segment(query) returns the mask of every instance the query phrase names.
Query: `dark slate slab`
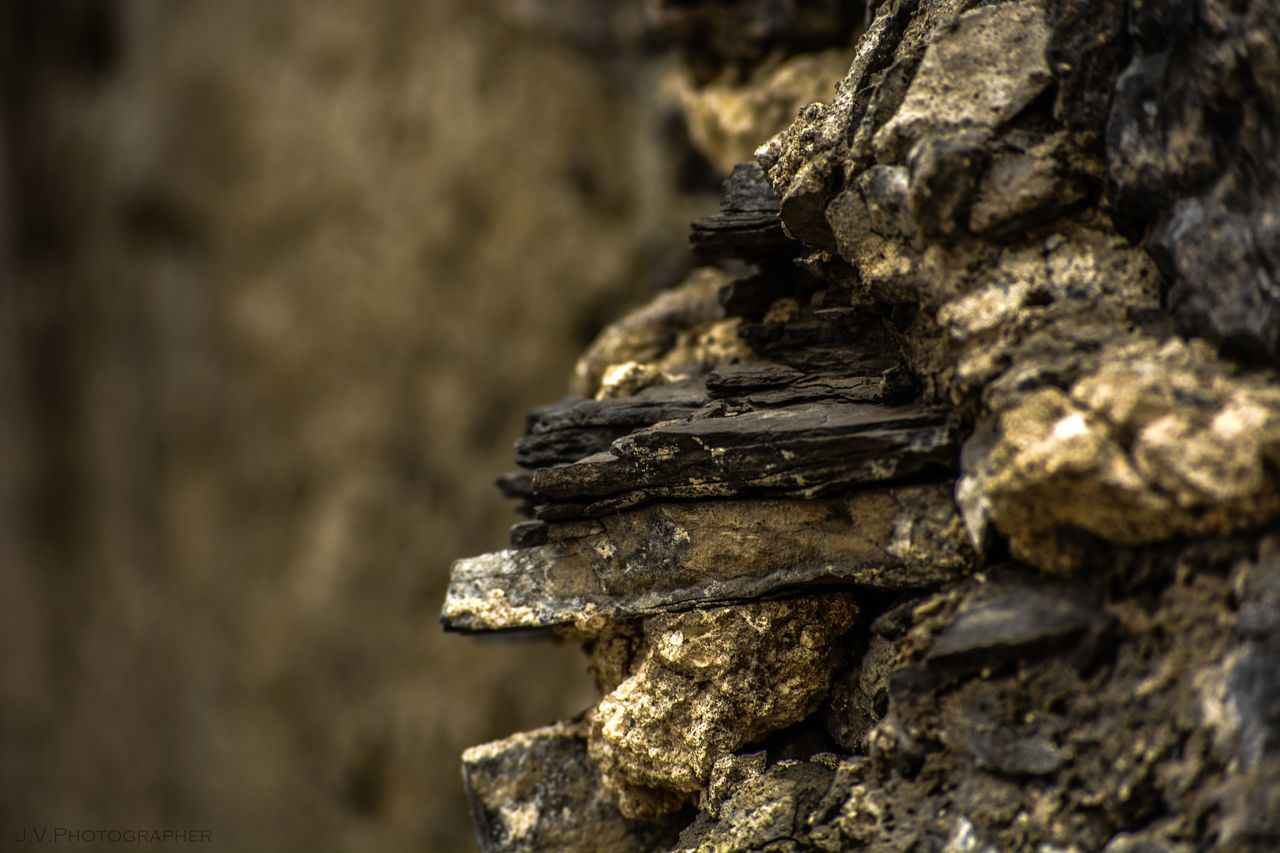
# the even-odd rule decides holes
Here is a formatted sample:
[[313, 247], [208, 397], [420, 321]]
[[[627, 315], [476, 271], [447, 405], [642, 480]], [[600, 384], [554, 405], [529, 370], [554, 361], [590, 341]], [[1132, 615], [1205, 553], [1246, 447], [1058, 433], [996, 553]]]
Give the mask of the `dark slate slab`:
[[899, 480], [929, 472], [954, 472], [957, 454], [954, 429], [945, 412], [917, 405], [894, 406], [824, 402], [671, 423], [638, 431], [614, 442], [609, 450], [566, 465], [539, 469], [533, 477], [539, 517], [550, 520], [599, 515], [656, 500], [761, 495], [813, 497], [864, 485]]
[[898, 364], [900, 357], [898, 349], [886, 331], [880, 317], [866, 306], [825, 308], [817, 310], [805, 309], [801, 316], [786, 322], [742, 323], [739, 334], [755, 352], [765, 358], [808, 372], [839, 372], [870, 375], [878, 374]]
[[645, 389], [634, 396], [601, 400], [567, 398], [555, 404], [532, 410], [526, 421], [526, 434], [516, 442], [516, 463], [525, 468], [537, 468], [575, 461], [608, 448], [613, 441], [633, 431], [663, 421], [686, 418], [707, 403], [705, 388], [701, 382], [663, 385]]
[[719, 213], [698, 219], [693, 223], [690, 241], [696, 253], [707, 259], [736, 258], [751, 262], [760, 262], [772, 259], [794, 257], [802, 248], [800, 244], [790, 239], [783, 231], [779, 217], [780, 202], [757, 163], [738, 164], [724, 183]]

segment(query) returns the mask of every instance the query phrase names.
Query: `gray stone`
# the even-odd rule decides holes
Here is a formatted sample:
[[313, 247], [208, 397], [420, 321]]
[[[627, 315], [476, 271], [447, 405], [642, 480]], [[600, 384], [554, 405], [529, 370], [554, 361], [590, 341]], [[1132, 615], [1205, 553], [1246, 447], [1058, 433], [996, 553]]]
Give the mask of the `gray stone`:
[[462, 756], [462, 775], [477, 831], [477, 839], [483, 853], [530, 853], [555, 850], [559, 853], [593, 853], [600, 850], [652, 853], [668, 850], [674, 842], [679, 823], [625, 819], [600, 782], [599, 772], [587, 757], [586, 725], [560, 723], [468, 749]]
[[942, 135], [964, 130], [987, 134], [1005, 123], [1031, 102], [1052, 80], [1046, 58], [1050, 30], [1040, 5], [1033, 2], [1011, 2], [975, 9], [960, 16], [954, 29], [940, 33], [929, 46], [899, 109], [875, 137], [873, 144], [879, 162], [900, 162], [912, 145], [926, 135]]
[[538, 469], [533, 480], [535, 496], [543, 503], [538, 516], [548, 520], [599, 516], [655, 500], [723, 498], [746, 494], [817, 497], [846, 489], [951, 468], [956, 451], [952, 428], [941, 412], [917, 406], [885, 406], [851, 403], [804, 403], [783, 408], [753, 411], [727, 417], [680, 421], [635, 432], [615, 441], [609, 450], [567, 465]]

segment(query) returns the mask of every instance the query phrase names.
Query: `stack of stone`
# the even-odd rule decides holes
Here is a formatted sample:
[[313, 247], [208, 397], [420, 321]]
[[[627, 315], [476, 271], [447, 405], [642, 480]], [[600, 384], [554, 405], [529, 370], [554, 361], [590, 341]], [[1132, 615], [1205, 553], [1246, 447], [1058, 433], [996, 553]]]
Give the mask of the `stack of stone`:
[[582, 643], [603, 699], [577, 719], [467, 751], [463, 770], [484, 850], [1262, 850], [1280, 848], [1280, 538], [1270, 534], [1280, 516], [1280, 383], [1272, 369], [1280, 344], [1280, 9], [1270, 2], [1185, 1], [1179, 14], [1142, 0], [900, 0], [879, 5], [830, 104], [813, 104], [728, 178], [720, 212], [694, 223], [693, 248], [711, 265], [604, 332], [577, 365], [573, 398], [532, 412], [504, 488], [532, 518], [512, 529], [512, 549], [455, 563], [442, 620], [459, 631], [552, 630]]

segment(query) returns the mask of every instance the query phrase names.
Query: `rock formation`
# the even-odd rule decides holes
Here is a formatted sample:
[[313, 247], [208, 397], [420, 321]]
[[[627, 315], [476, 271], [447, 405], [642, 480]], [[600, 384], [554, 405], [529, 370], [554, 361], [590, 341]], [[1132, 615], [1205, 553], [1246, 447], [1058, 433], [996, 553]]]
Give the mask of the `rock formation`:
[[724, 85], [707, 66], [769, 86], [764, 47], [803, 53], [859, 27], [852, 62], [829, 103], [812, 103], [727, 178], [720, 211], [693, 223], [692, 247], [709, 266], [603, 332], [578, 365], [572, 398], [531, 412], [515, 459], [525, 470], [500, 482], [531, 518], [513, 527], [511, 549], [455, 563], [441, 620], [452, 631], [552, 630], [581, 643], [603, 698], [578, 719], [467, 751], [462, 768], [485, 851], [598, 850], [1268, 850], [1280, 848], [1280, 388], [1280, 7], [1267, 0], [1005, 0], [896, 0], [879, 4], [865, 27], [821, 3], [800, 3], [780, 22], [769, 3], [658, 3], [661, 22], [682, 40], [696, 86]]

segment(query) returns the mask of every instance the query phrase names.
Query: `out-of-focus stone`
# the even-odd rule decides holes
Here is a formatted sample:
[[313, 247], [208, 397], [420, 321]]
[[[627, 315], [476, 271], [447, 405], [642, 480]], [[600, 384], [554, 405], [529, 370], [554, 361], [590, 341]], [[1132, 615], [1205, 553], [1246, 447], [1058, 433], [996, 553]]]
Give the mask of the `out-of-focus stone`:
[[1209, 799], [1217, 808], [1212, 830], [1220, 849], [1230, 851], [1265, 851], [1275, 849], [1280, 843], [1280, 759], [1273, 758], [1264, 765], [1228, 779], [1213, 792]]
[[[706, 786], [716, 760], [769, 733], [802, 719], [815, 709], [828, 688], [833, 669], [842, 654], [837, 640], [851, 627], [858, 610], [852, 598], [846, 594], [830, 593], [800, 598], [758, 602], [653, 617], [645, 621], [646, 654], [635, 673], [601, 701], [591, 713], [590, 755], [601, 769], [606, 786], [623, 791], [636, 786], [690, 795]], [[638, 815], [640, 803], [623, 799], [622, 813]], [[676, 805], [680, 800], [669, 800], [658, 805]]]
[[1103, 853], [1193, 853], [1195, 847], [1190, 843], [1178, 841], [1163, 837], [1158, 832], [1122, 833], [1112, 838], [1103, 849]]
[[761, 143], [786, 128], [801, 108], [810, 103], [828, 98], [836, 82], [848, 71], [849, 50], [831, 50], [792, 57], [771, 68], [760, 69], [745, 83], [715, 81], [704, 86], [696, 86], [688, 72], [679, 75], [673, 83], [694, 145], [722, 174], [728, 174], [736, 164], [748, 161]]
[[979, 679], [968, 683], [950, 696], [942, 710], [944, 730], [949, 746], [972, 760], [980, 768], [1013, 777], [1045, 776], [1063, 767], [1068, 761], [1067, 757], [1054, 741], [1055, 721], [1048, 715], [1029, 715], [1027, 719], [1010, 719], [1008, 706]]
[[897, 655], [894, 645], [878, 634], [873, 634], [860, 660], [835, 678], [823, 715], [824, 729], [844, 751], [855, 754], [866, 753], [866, 738], [887, 709], [887, 677]]
[[1117, 81], [1107, 128], [1108, 196], [1123, 221], [1135, 234], [1150, 229], [1149, 247], [1170, 281], [1168, 305], [1186, 331], [1214, 339], [1234, 356], [1274, 363], [1280, 351], [1280, 161], [1275, 157], [1280, 121], [1275, 104], [1280, 95], [1280, 8], [1274, 3], [1255, 0], [1241, 3], [1136, 3], [1129, 25], [1140, 50]]
[[964, 600], [951, 622], [930, 647], [925, 659], [932, 665], [948, 668], [975, 668], [990, 667], [1022, 657], [1032, 657], [1070, 647], [1078, 648], [1087, 634], [1099, 632], [1107, 620], [1087, 593], [1057, 586], [1024, 583], [986, 583]]
[[689, 2], [685, 0], [649, 0], [644, 5], [650, 27], [681, 50], [688, 70], [700, 84], [725, 75], [745, 76], [750, 69], [763, 63], [770, 55], [802, 53], [847, 44], [866, 14], [865, 3], [839, 0], [801, 0], [780, 5], [752, 0], [718, 0], [714, 2]]
[[631, 396], [646, 388], [667, 383], [676, 378], [671, 375], [655, 364], [647, 364], [634, 361], [628, 361], [612, 365], [605, 369], [601, 377], [600, 386], [595, 395], [595, 399], [602, 400]]
[[693, 221], [690, 239], [694, 251], [701, 257], [711, 259], [735, 258], [752, 263], [786, 260], [796, 255], [797, 244], [785, 235], [779, 219], [780, 202], [757, 163], [737, 163], [723, 183], [719, 213]]
[[1253, 358], [1270, 358], [1280, 353], [1280, 192], [1249, 210], [1239, 210], [1232, 199], [1240, 194], [1236, 188], [1225, 184], [1206, 198], [1189, 198], [1176, 203], [1150, 238], [1149, 247], [1174, 283], [1168, 294], [1169, 307], [1189, 329], [1221, 341], [1229, 352]]

